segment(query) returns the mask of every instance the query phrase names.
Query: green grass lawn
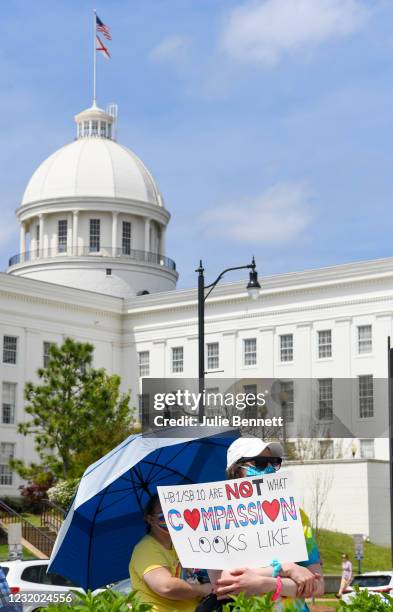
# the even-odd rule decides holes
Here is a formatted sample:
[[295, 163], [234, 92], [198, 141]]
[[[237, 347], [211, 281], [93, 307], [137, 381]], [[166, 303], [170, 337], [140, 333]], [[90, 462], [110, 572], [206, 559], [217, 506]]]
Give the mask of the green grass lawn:
[[41, 525], [41, 519], [40, 515], [33, 514], [25, 512], [23, 513], [22, 514], [23, 518], [27, 520], [28, 522], [32, 524], [36, 527], [40, 527]]
[[[323, 562], [323, 570], [325, 574], [341, 574], [341, 553], [347, 553], [353, 565], [354, 574], [358, 572], [358, 562], [354, 558], [354, 548], [352, 536], [336, 532], [321, 530], [318, 538], [318, 542], [320, 549]], [[364, 542], [364, 558], [361, 565], [362, 572], [384, 570], [391, 570], [392, 566], [390, 548], [381, 547], [375, 544]]]
[[[6, 544], [0, 544], [0, 561], [6, 561], [8, 558], [8, 545]], [[23, 549], [23, 559], [27, 560], [30, 559], [36, 559], [36, 558], [28, 549], [24, 548]]]

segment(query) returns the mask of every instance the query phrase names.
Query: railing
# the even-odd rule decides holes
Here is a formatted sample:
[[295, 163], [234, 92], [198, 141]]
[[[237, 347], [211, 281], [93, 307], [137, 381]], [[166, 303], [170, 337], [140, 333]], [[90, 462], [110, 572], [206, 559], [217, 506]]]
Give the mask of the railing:
[[61, 507], [48, 500], [40, 500], [43, 506], [43, 510], [41, 514], [41, 527], [48, 528], [57, 534], [64, 520], [65, 512]]
[[21, 523], [22, 527], [22, 537], [49, 558], [55, 542], [55, 537], [43, 532], [28, 521], [5, 503], [0, 500], [0, 520], [5, 524]]
[[134, 261], [154, 264], [162, 266], [172, 270], [176, 270], [176, 265], [173, 260], [163, 255], [151, 252], [141, 250], [129, 249], [106, 247], [102, 247], [98, 250], [92, 250], [88, 247], [81, 247], [68, 247], [63, 250], [58, 248], [40, 249], [29, 251], [12, 256], [9, 260], [9, 267], [22, 263], [57, 257], [83, 257], [87, 256], [96, 257], [107, 257], [129, 259]]

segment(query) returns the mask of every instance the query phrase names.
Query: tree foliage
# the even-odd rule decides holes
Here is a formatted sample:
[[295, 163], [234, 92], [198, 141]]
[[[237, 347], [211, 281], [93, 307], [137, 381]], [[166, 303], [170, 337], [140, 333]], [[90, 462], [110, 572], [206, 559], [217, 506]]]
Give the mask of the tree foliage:
[[20, 461], [13, 461], [13, 467], [24, 478], [35, 480], [37, 476], [37, 471], [48, 472], [61, 479], [80, 478], [87, 466], [101, 457], [124, 439], [132, 431], [133, 413], [129, 406], [130, 395], [120, 393], [120, 377], [116, 375], [108, 375], [104, 369], [94, 369], [92, 365], [94, 348], [91, 344], [78, 342], [67, 338], [61, 346], [51, 345], [48, 366], [38, 370], [38, 384], [27, 382], [25, 387], [26, 411], [32, 419], [19, 424], [18, 431], [24, 435], [33, 435], [35, 439], [35, 447], [40, 458], [40, 466], [32, 464], [28, 467]]

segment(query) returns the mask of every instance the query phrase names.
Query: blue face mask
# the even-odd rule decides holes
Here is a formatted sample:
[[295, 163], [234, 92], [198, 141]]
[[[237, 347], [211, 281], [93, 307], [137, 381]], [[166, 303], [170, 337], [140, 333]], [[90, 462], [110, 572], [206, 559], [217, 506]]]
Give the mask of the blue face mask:
[[247, 467], [246, 476], [249, 477], [256, 476], [260, 476], [266, 474], [271, 474], [276, 472], [275, 468], [269, 464], [266, 468], [262, 470], [262, 469], [258, 468], [255, 466], [249, 466]]

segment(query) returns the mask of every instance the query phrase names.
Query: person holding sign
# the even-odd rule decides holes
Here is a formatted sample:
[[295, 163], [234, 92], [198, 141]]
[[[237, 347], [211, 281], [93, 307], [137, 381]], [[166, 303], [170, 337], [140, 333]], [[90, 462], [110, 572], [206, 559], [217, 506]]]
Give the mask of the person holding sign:
[[[244, 568], [220, 572], [210, 571], [209, 575], [214, 587], [214, 592], [217, 597], [217, 604], [214, 608], [212, 596], [204, 609], [201, 605], [200, 610], [221, 610], [220, 599], [242, 592], [247, 596], [271, 592], [275, 601], [283, 597], [290, 597], [299, 611], [305, 612], [309, 609], [304, 600], [307, 597], [323, 594], [324, 588], [320, 555], [311, 527], [309, 519], [304, 512], [300, 510], [308, 557], [307, 561], [299, 563], [281, 563], [272, 559], [270, 566], [258, 568]], [[245, 477], [260, 477], [266, 474], [273, 474], [279, 470], [282, 462], [283, 448], [278, 442], [269, 443], [257, 438], [238, 438], [227, 450], [227, 470], [228, 478], [233, 479]]]
[[211, 583], [201, 584], [198, 581], [191, 583], [182, 578], [184, 571], [181, 566], [169, 534], [158, 496], [154, 495], [149, 501], [145, 509], [144, 515], [147, 528], [147, 533], [134, 548], [129, 567], [132, 586], [138, 592], [138, 596], [143, 602], [152, 604], [154, 612], [193, 612], [201, 599], [211, 592]]

